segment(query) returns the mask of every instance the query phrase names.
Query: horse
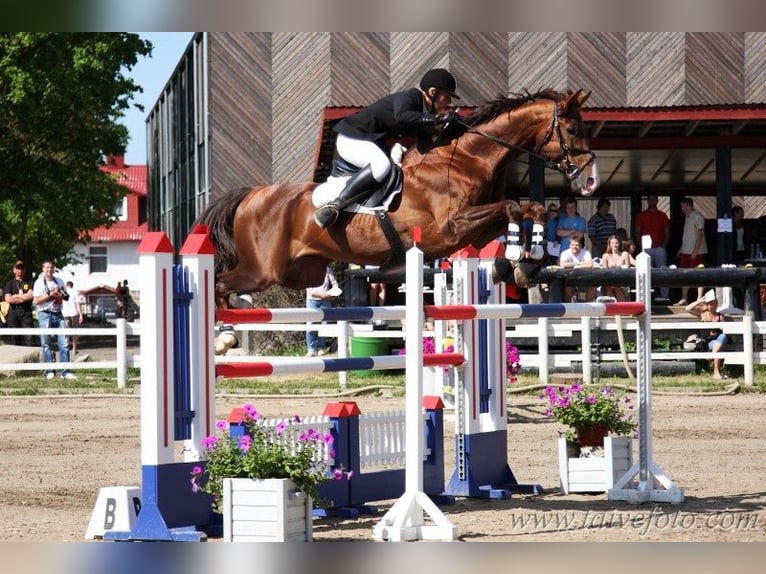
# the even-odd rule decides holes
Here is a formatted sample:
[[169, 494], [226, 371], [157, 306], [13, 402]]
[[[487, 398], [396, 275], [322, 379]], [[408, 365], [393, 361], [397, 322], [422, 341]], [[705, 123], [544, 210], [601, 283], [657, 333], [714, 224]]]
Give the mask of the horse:
[[[534, 212], [534, 218], [543, 220], [544, 206], [532, 201], [522, 205], [506, 197], [504, 171], [509, 162], [523, 152], [544, 159], [546, 167], [559, 171], [570, 180], [573, 190], [588, 197], [600, 186], [594, 153], [589, 149], [579, 110], [591, 94], [582, 90], [564, 93], [548, 89], [535, 93], [500, 95], [444, 129], [437, 142], [425, 149], [413, 147], [405, 152], [402, 162], [403, 183], [401, 192], [387, 212], [402, 246], [412, 247], [414, 227], [422, 229], [418, 245], [427, 260], [443, 258], [470, 244], [480, 247], [505, 233], [509, 222], [519, 222], [526, 212]], [[323, 229], [314, 222], [311, 195], [317, 182], [289, 182], [236, 190], [213, 200], [197, 219], [196, 225], [205, 225], [215, 249], [216, 302], [225, 308], [229, 295], [262, 291], [273, 285], [299, 290], [321, 284], [327, 264], [333, 261], [387, 267], [392, 244], [373, 215], [343, 212], [336, 225]], [[523, 285], [532, 266], [519, 267], [514, 263], [515, 278]]]

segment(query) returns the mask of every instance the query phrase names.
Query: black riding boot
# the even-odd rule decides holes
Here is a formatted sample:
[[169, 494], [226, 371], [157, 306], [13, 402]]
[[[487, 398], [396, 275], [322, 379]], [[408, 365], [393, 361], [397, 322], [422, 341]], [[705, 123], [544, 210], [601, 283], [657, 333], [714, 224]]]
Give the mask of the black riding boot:
[[373, 176], [371, 167], [369, 164], [349, 179], [339, 197], [335, 200], [317, 209], [314, 215], [314, 219], [317, 225], [321, 228], [334, 224], [338, 217], [341, 209], [360, 199], [361, 199], [373, 192], [379, 184]]

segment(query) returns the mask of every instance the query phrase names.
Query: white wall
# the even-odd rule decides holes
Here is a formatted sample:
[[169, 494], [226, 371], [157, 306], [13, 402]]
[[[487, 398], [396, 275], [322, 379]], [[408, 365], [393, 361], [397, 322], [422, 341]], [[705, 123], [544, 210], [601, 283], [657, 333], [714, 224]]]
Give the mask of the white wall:
[[71, 280], [77, 290], [82, 291], [103, 285], [115, 288], [118, 281], [128, 280], [128, 284], [132, 294], [137, 300], [137, 291], [139, 287], [138, 266], [139, 257], [136, 251], [139, 242], [116, 242], [99, 244], [107, 247], [107, 272], [91, 274], [89, 270], [89, 264], [87, 258], [89, 251], [89, 245], [76, 245], [75, 251], [84, 261], [80, 264], [74, 266], [70, 265], [61, 270], [59, 276], [65, 281]]

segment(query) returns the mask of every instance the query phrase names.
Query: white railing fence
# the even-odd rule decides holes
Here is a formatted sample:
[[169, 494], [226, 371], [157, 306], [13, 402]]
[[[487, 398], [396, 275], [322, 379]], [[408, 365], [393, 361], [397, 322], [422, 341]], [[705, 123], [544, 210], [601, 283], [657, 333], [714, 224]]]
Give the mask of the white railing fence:
[[[522, 367], [538, 369], [540, 383], [548, 383], [551, 369], [572, 368], [572, 364], [582, 364], [583, 382], [590, 383], [592, 376], [594, 356], [591, 344], [594, 331], [615, 332], [621, 328], [625, 334], [635, 333], [637, 325], [636, 319], [607, 317], [595, 318], [584, 317], [577, 321], [542, 317], [535, 322], [515, 323], [507, 321], [507, 337], [509, 341], [532, 338], [537, 340], [536, 352], [522, 351]], [[53, 336], [63, 333], [81, 338], [91, 336], [115, 338], [116, 359], [109, 361], [71, 361], [67, 363], [56, 363], [56, 369], [115, 370], [119, 390], [127, 387], [127, 368], [141, 368], [140, 353], [131, 353], [127, 345], [127, 335], [140, 335], [141, 326], [118, 318], [115, 328], [61, 328], [44, 330], [37, 328], [1, 329], [0, 335], [5, 341], [7, 336], [32, 334], [38, 338], [44, 331]], [[729, 335], [738, 335], [741, 340], [720, 353], [704, 352], [652, 350], [651, 360], [706, 360], [718, 355], [725, 363], [743, 365], [745, 386], [754, 384], [754, 366], [766, 364], [766, 351], [761, 348], [755, 350], [753, 339], [766, 336], [766, 321], [754, 321], [751, 316], [746, 315], [739, 319], [714, 325]], [[246, 340], [248, 331], [296, 331], [317, 330], [321, 336], [347, 342], [352, 337], [370, 337], [400, 339], [405, 336], [402, 329], [374, 329], [370, 323], [339, 322], [323, 324], [254, 324], [238, 325], [236, 331], [241, 340]], [[663, 332], [699, 333], [707, 325], [698, 321], [666, 320], [659, 317], [651, 319], [653, 340], [661, 337]], [[40, 362], [6, 362], [0, 345], [0, 372], [33, 371], [45, 371], [50, 365]], [[581, 352], [550, 352], [548, 343], [550, 338], [571, 338], [579, 335], [581, 342]], [[601, 363], [620, 362], [624, 359], [620, 351], [602, 351], [597, 358]], [[346, 357], [350, 354], [346, 345], [339, 345], [338, 357]], [[636, 352], [629, 351], [626, 358], [631, 362], [636, 362]], [[340, 372], [341, 388], [345, 388], [346, 373]], [[227, 362], [232, 359], [220, 355], [215, 362]], [[423, 336], [433, 335], [433, 331], [426, 331]]]

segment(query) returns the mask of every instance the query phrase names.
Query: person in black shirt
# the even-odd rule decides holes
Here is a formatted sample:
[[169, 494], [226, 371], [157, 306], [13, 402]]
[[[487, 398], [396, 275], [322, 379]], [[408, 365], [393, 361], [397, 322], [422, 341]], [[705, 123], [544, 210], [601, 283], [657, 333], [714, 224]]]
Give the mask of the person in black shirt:
[[[34, 328], [32, 302], [33, 298], [32, 285], [25, 277], [25, 263], [19, 259], [15, 264], [13, 270], [14, 278], [7, 283], [4, 289], [4, 300], [10, 305], [6, 324], [8, 328]], [[34, 335], [9, 335], [10, 345], [36, 346]]]
[[447, 69], [435, 68], [425, 73], [420, 82], [420, 87], [393, 93], [346, 117], [337, 123], [333, 129], [337, 132], [336, 151], [340, 158], [360, 169], [346, 183], [338, 198], [320, 207], [314, 214], [314, 221], [323, 228], [336, 222], [341, 209], [354, 202], [364, 199], [372, 193], [386, 180], [391, 170], [391, 163], [386, 145], [389, 138], [401, 136], [416, 136], [420, 138], [431, 136], [435, 127], [447, 125], [457, 117], [457, 112], [449, 109], [453, 98], [460, 99], [456, 93], [457, 81]]

